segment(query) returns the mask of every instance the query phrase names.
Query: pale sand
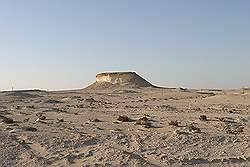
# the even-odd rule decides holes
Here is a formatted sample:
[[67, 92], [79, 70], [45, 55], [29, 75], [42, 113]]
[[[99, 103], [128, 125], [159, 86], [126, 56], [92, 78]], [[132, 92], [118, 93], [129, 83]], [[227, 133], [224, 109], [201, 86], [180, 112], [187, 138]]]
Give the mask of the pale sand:
[[[142, 89], [104, 90], [89, 92], [85, 90], [57, 92], [27, 91], [21, 92], [0, 92], [0, 122], [5, 117], [12, 118], [15, 122], [10, 124], [6, 123], [0, 123], [0, 166], [24, 166], [28, 167], [41, 166], [135, 166], [220, 166], [250, 166], [249, 131], [250, 90], [222, 91], [205, 91], [173, 89], [143, 88]], [[137, 120], [145, 115], [152, 123], [151, 128], [135, 124]], [[132, 122], [117, 122], [118, 115], [127, 115]], [[169, 125], [169, 121], [179, 121], [179, 127]], [[191, 124], [200, 129], [200, 132], [188, 128]], [[38, 131], [30, 131], [22, 127], [35, 127]], [[199, 119], [200, 115], [206, 115], [208, 120], [204, 121]], [[38, 117], [44, 119], [36, 122]], [[241, 127], [244, 127], [242, 132]]]

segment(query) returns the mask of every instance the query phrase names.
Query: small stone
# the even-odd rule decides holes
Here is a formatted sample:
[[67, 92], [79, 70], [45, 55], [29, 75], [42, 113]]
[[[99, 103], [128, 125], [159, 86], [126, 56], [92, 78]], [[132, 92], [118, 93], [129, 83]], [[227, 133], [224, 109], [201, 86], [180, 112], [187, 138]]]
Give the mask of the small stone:
[[124, 116], [120, 116], [116, 119], [119, 121], [124, 122], [130, 122], [130, 119], [126, 116], [122, 115]]
[[15, 123], [13, 122], [15, 121], [11, 118], [6, 117], [2, 116], [2, 122], [9, 124]]
[[96, 119], [90, 121], [93, 122], [102, 122], [102, 121], [96, 118]]
[[169, 124], [170, 125], [174, 126], [179, 127], [179, 123], [176, 119], [175, 121], [170, 121]]
[[47, 117], [41, 114], [43, 113], [37, 113], [36, 116], [41, 120], [45, 120], [46, 118]]
[[182, 131], [181, 131], [178, 129], [177, 129], [173, 132], [178, 135], [183, 134]]
[[148, 118], [144, 116], [145, 117], [143, 117], [136, 121], [136, 125], [144, 125], [145, 128], [150, 128], [151, 127], [151, 123], [149, 119]]
[[96, 130], [105, 130], [103, 128], [97, 127], [96, 126]]
[[23, 122], [27, 122], [31, 119], [29, 118], [27, 118], [23, 120]]
[[60, 103], [64, 103], [62, 101], [53, 99], [48, 99], [50, 100], [45, 101], [45, 103], [55, 104]]
[[87, 102], [92, 103], [97, 102], [94, 98], [89, 98], [84, 100]]
[[207, 116], [205, 115], [200, 115], [199, 119], [202, 121], [208, 121]]
[[87, 157], [93, 156], [93, 153], [94, 152], [90, 151], [84, 156]]
[[41, 120], [45, 120], [46, 118], [46, 116], [41, 116], [40, 118]]
[[188, 128], [190, 132], [195, 133], [201, 133], [201, 132], [200, 128], [193, 126], [195, 125], [190, 125]]
[[22, 127], [22, 130], [27, 131], [33, 131], [31, 132], [37, 131], [37, 129], [33, 127], [28, 127], [30, 126], [26, 127]]
[[57, 117], [57, 122], [64, 122], [64, 119], [58, 119]]

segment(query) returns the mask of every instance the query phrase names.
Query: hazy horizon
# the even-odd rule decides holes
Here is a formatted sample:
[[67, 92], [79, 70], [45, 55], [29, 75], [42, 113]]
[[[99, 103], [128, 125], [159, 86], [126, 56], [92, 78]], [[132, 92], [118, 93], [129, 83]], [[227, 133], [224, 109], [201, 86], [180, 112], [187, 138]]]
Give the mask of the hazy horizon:
[[92, 0], [52, 0], [21, 0], [10, 1], [0, 0], [0, 90], [23, 89], [35, 89], [58, 90], [82, 88], [94, 82], [96, 73], [107, 71], [134, 71], [153, 84], [167, 87], [212, 88], [224, 89], [250, 87], [250, 78], [248, 74], [250, 70], [250, 1], [244, 0], [235, 1], [231, 0], [209, 0], [205, 1], [191, 0], [187, 1], [183, 0], [176, 1], [164, 0], [130, 0], [124, 1], [108, 0], [104, 1]]

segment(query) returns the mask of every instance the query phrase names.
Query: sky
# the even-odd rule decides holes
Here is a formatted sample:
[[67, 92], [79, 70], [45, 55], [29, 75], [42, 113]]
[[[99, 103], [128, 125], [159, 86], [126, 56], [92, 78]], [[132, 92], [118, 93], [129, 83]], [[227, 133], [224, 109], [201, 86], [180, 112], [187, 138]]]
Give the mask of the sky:
[[0, 0], [0, 90], [21, 89], [38, 89], [57, 90], [83, 88], [95, 81], [96, 73], [106, 71], [134, 71], [155, 85], [170, 87], [205, 88], [233, 88], [250, 87], [250, 0], [245, 0]]

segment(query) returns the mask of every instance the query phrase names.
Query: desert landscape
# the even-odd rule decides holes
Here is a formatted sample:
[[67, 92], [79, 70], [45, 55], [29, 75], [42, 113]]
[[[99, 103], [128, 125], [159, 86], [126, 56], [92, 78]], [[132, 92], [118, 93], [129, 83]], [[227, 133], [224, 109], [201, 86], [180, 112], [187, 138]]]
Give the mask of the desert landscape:
[[250, 166], [249, 131], [250, 89], [227, 90], [207, 89], [165, 88], [154, 86], [134, 72], [114, 72], [97, 74], [95, 83], [81, 90], [56, 91], [30, 90], [8, 91], [0, 92], [0, 166], [4, 167], [11, 166], [24, 166], [28, 167], [41, 166], [205, 166]]

